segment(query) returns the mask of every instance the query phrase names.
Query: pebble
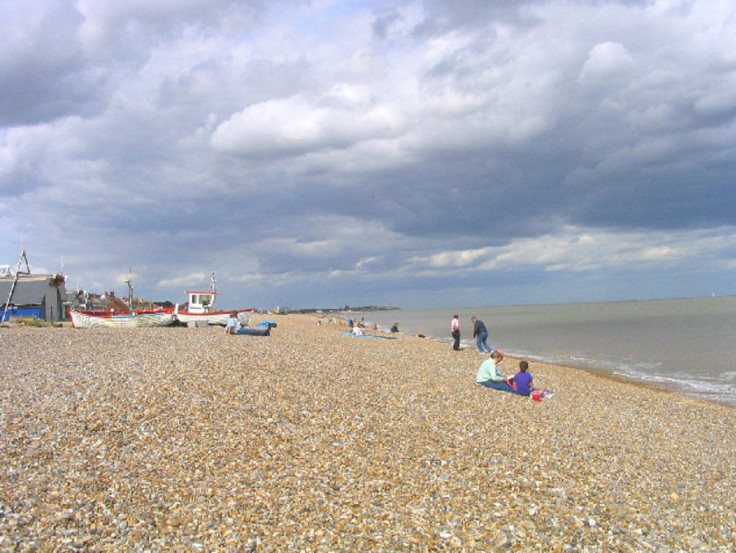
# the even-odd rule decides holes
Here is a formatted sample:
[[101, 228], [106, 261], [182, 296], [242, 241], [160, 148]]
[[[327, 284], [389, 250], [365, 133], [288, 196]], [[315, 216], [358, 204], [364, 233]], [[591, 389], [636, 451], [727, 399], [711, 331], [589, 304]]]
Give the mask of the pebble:
[[[228, 336], [219, 328], [156, 328], [144, 329], [0, 328], [0, 553], [20, 551], [254, 551], [590, 551], [733, 551], [736, 547], [736, 410], [563, 367], [530, 363], [536, 383], [557, 392], [551, 400], [539, 403], [472, 385], [479, 360], [471, 351], [453, 352], [448, 345], [407, 335], [396, 341], [342, 337], [343, 327], [317, 323], [312, 315], [281, 315], [270, 337]], [[516, 361], [507, 358], [501, 368], [513, 373]]]

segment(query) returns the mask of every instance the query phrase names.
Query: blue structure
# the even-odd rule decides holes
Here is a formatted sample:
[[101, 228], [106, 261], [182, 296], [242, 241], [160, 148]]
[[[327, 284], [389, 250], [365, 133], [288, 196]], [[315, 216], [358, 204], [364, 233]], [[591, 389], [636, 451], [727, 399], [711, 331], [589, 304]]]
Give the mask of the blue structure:
[[6, 312], [5, 320], [0, 322], [6, 322], [11, 317], [36, 317], [43, 320], [56, 322], [66, 319], [65, 304], [66, 297], [65, 276], [55, 274], [53, 275], [32, 275], [0, 276], [0, 318]]

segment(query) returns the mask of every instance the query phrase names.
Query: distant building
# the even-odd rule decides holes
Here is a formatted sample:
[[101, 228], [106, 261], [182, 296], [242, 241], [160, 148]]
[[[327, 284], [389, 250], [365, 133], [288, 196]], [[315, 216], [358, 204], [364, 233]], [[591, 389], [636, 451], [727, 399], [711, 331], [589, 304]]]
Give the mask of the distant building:
[[129, 313], [131, 302], [134, 310], [150, 310], [156, 307], [154, 300], [146, 300], [139, 298], [133, 297], [132, 301], [127, 297], [117, 298], [114, 291], [110, 291], [99, 294], [82, 290], [78, 290], [74, 292], [68, 290], [67, 295], [68, 302], [70, 307], [77, 310], [85, 310], [124, 313]]
[[[0, 276], [0, 317], [6, 312], [5, 321], [12, 317], [34, 317], [48, 321], [62, 321], [67, 319], [65, 305], [67, 298], [64, 276], [56, 274], [48, 275], [21, 275], [13, 276], [6, 269]], [[9, 297], [12, 289], [12, 297]]]
[[105, 295], [107, 302], [106, 308], [105, 310], [113, 312], [130, 312], [129, 305], [126, 300], [127, 298], [120, 299], [115, 297], [114, 292], [106, 292]]

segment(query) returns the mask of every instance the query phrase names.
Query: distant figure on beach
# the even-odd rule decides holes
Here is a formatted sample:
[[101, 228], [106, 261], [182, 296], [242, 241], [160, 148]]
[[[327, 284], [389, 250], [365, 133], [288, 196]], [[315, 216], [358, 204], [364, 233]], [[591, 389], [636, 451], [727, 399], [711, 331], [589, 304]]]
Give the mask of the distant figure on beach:
[[363, 334], [363, 332], [360, 326], [356, 323], [352, 331], [353, 335], [358, 336], [362, 336]]
[[398, 333], [399, 331], [399, 326], [398, 328], [399, 323], [397, 322], [396, 321], [390, 329], [391, 334], [392, 333]]
[[453, 350], [458, 351], [460, 348], [460, 324], [459, 315], [455, 314], [451, 322], [451, 334], [454, 340], [453, 346]]
[[487, 344], [488, 332], [485, 325], [482, 320], [478, 320], [474, 315], [470, 318], [474, 325], [474, 330], [473, 337], [476, 338], [476, 343], [479, 350], [482, 355], [484, 352], [484, 348], [490, 353], [493, 349]]
[[491, 353], [490, 357], [482, 362], [478, 370], [476, 377], [476, 384], [486, 387], [498, 390], [515, 393], [514, 388], [509, 384], [508, 379], [500, 370], [498, 366], [504, 358], [504, 354], [501, 350], [496, 350]]
[[518, 395], [529, 396], [534, 389], [533, 386], [533, 379], [531, 373], [528, 372], [528, 362], [524, 361], [520, 361], [519, 366], [519, 371], [510, 381], [510, 383]]
[[237, 334], [242, 327], [237, 317], [238, 314], [237, 311], [232, 311], [227, 321], [225, 329], [225, 334]]

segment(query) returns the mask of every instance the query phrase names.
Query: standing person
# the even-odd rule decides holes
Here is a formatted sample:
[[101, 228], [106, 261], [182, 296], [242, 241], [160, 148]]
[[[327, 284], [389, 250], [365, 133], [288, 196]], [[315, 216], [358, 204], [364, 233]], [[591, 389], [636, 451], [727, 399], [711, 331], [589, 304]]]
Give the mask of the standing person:
[[488, 332], [485, 325], [482, 320], [478, 320], [474, 315], [470, 318], [474, 325], [474, 330], [473, 337], [476, 338], [476, 343], [479, 350], [481, 354], [485, 353], [484, 348], [488, 353], [492, 352], [492, 348], [487, 344]]
[[475, 384], [494, 389], [509, 392], [515, 392], [514, 388], [508, 383], [508, 379], [500, 370], [498, 366], [504, 358], [503, 351], [496, 350], [491, 353], [490, 357], [482, 362], [478, 370]]
[[513, 378], [513, 386], [517, 394], [529, 396], [534, 389], [533, 386], [533, 377], [528, 371], [528, 363], [525, 361], [520, 361], [519, 366], [519, 370]]
[[460, 348], [460, 324], [459, 315], [455, 314], [451, 322], [451, 334], [454, 340], [453, 346], [453, 350], [458, 351]]

